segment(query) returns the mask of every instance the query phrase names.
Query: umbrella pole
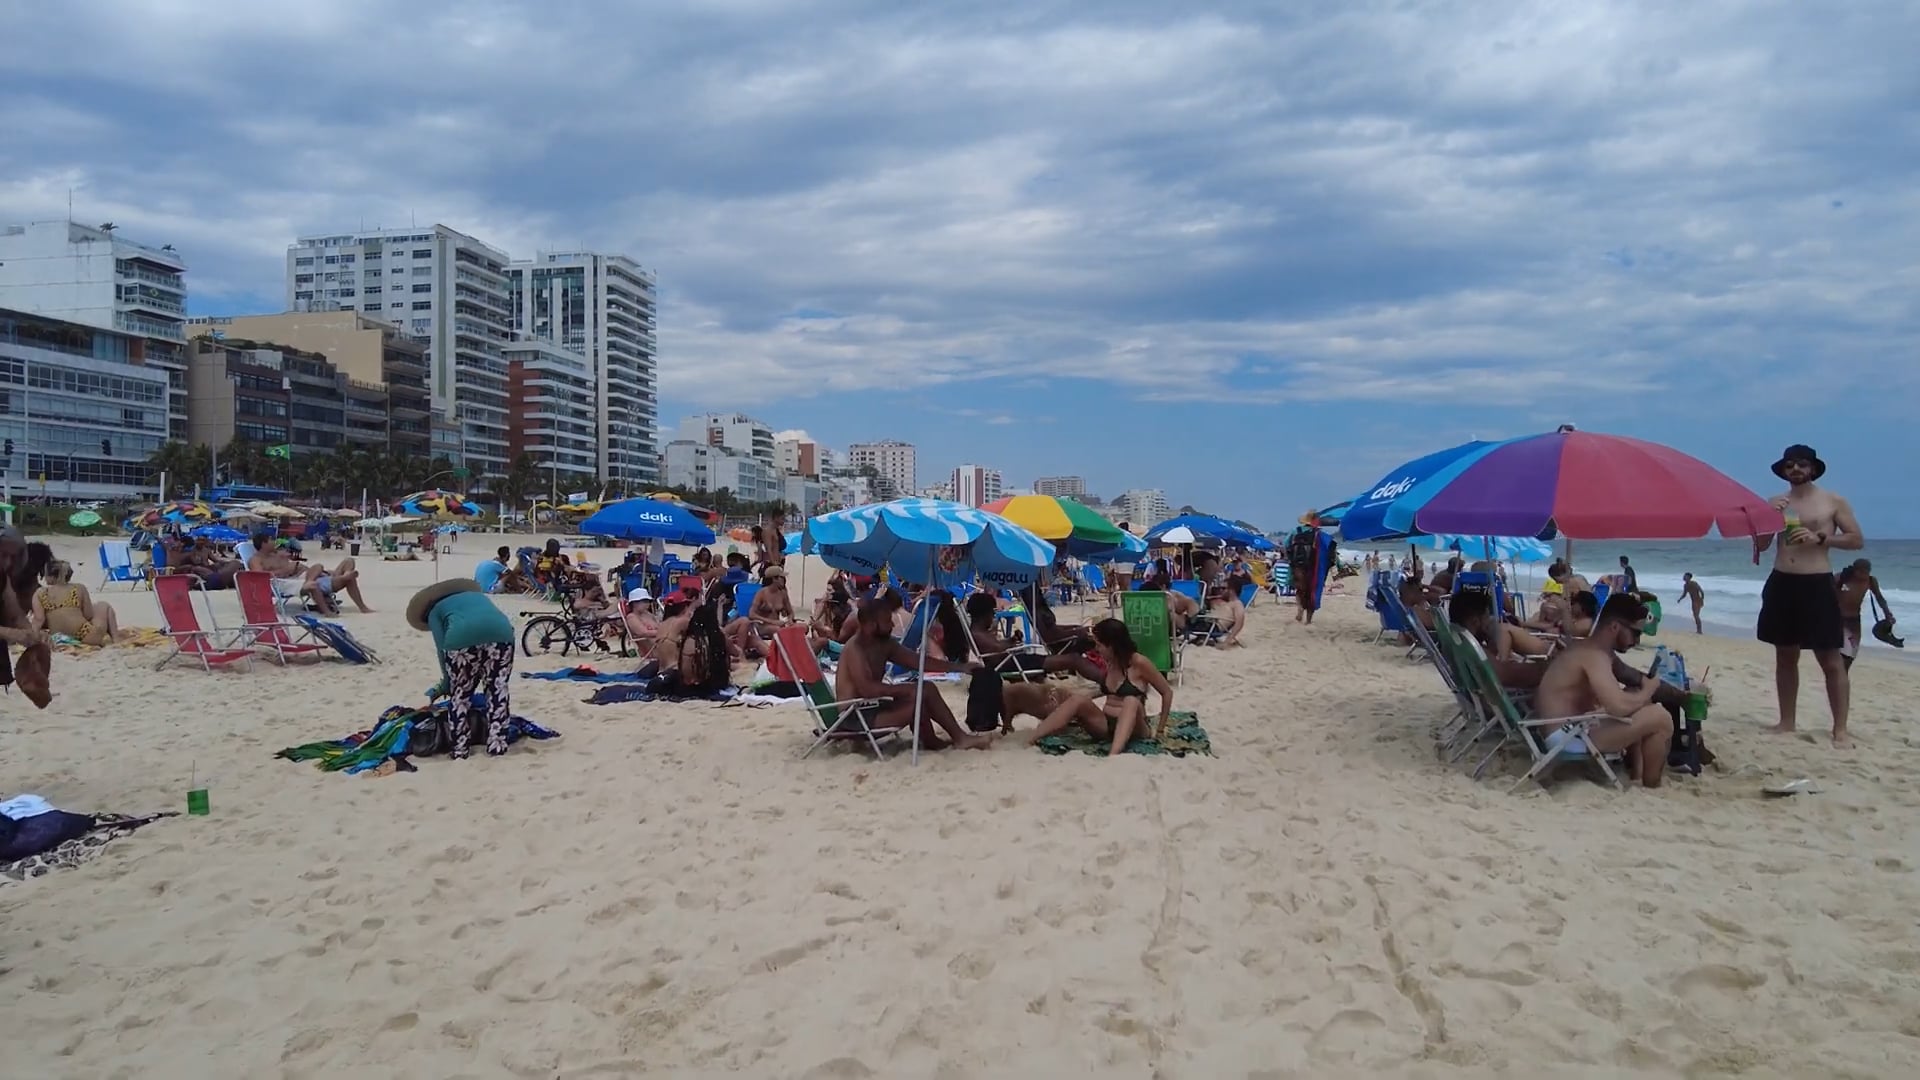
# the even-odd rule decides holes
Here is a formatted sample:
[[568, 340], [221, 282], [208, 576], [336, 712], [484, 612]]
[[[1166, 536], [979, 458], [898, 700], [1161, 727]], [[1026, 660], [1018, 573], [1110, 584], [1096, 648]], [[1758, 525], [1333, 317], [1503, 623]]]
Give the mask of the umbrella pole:
[[[928, 610], [928, 624], [922, 631], [919, 645], [918, 666], [912, 718], [913, 735], [911, 764], [917, 765], [921, 741], [921, 716], [926, 686], [926, 663], [928, 642], [931, 636], [933, 611]], [[930, 602], [934, 579], [935, 549], [930, 546], [926, 589], [923, 593], [922, 603]]]

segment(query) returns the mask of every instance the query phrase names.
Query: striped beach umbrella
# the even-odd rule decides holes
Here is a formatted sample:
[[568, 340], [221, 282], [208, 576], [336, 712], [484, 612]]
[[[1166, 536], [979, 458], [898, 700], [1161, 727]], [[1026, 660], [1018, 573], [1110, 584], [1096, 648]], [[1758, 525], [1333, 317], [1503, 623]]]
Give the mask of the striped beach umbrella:
[[1083, 556], [1089, 552], [1113, 550], [1125, 543], [1125, 534], [1114, 523], [1075, 500], [1045, 495], [1017, 495], [987, 503], [980, 509], [1002, 516], [1075, 556]]

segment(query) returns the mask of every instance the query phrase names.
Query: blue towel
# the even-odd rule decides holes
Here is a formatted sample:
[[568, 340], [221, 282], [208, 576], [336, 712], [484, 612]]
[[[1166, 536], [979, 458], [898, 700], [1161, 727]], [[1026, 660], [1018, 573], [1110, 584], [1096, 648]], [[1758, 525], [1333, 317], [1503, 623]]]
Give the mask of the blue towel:
[[640, 672], [608, 673], [579, 668], [548, 672], [522, 672], [520, 678], [547, 681], [580, 681], [604, 684], [613, 683], [644, 683], [649, 677]]

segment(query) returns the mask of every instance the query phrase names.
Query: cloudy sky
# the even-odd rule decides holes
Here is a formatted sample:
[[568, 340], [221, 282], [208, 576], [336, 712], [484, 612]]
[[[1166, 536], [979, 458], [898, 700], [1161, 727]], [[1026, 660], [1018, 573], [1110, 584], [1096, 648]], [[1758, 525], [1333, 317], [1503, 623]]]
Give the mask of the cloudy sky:
[[1352, 493], [1401, 460], [1456, 441], [1576, 425], [1674, 443], [1762, 490], [1784, 443], [1814, 443], [1873, 535], [1920, 535], [1914, 444], [1900, 436], [1920, 400], [1920, 6], [1905, 2], [1423, 3], [1324, 0], [1286, 4], [980, 2], [966, 5], [718, 0], [691, 3], [74, 0], [11, 7], [0, 51], [0, 219], [78, 216], [187, 254], [196, 311], [220, 314], [280, 307], [284, 248], [296, 234], [441, 221], [516, 253], [585, 245], [629, 254], [659, 272], [664, 415], [734, 407], [835, 444], [890, 436], [920, 443], [922, 482], [964, 460], [1002, 468], [1013, 483], [1078, 472], [1101, 494], [1136, 485], [1270, 526]]

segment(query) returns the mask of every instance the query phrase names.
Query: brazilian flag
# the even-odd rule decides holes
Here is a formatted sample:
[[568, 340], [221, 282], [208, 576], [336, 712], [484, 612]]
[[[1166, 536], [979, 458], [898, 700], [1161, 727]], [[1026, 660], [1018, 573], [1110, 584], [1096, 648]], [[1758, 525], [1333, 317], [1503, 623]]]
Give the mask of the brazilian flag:
[[264, 452], [266, 457], [291, 460], [291, 444], [281, 444], [266, 447]]

